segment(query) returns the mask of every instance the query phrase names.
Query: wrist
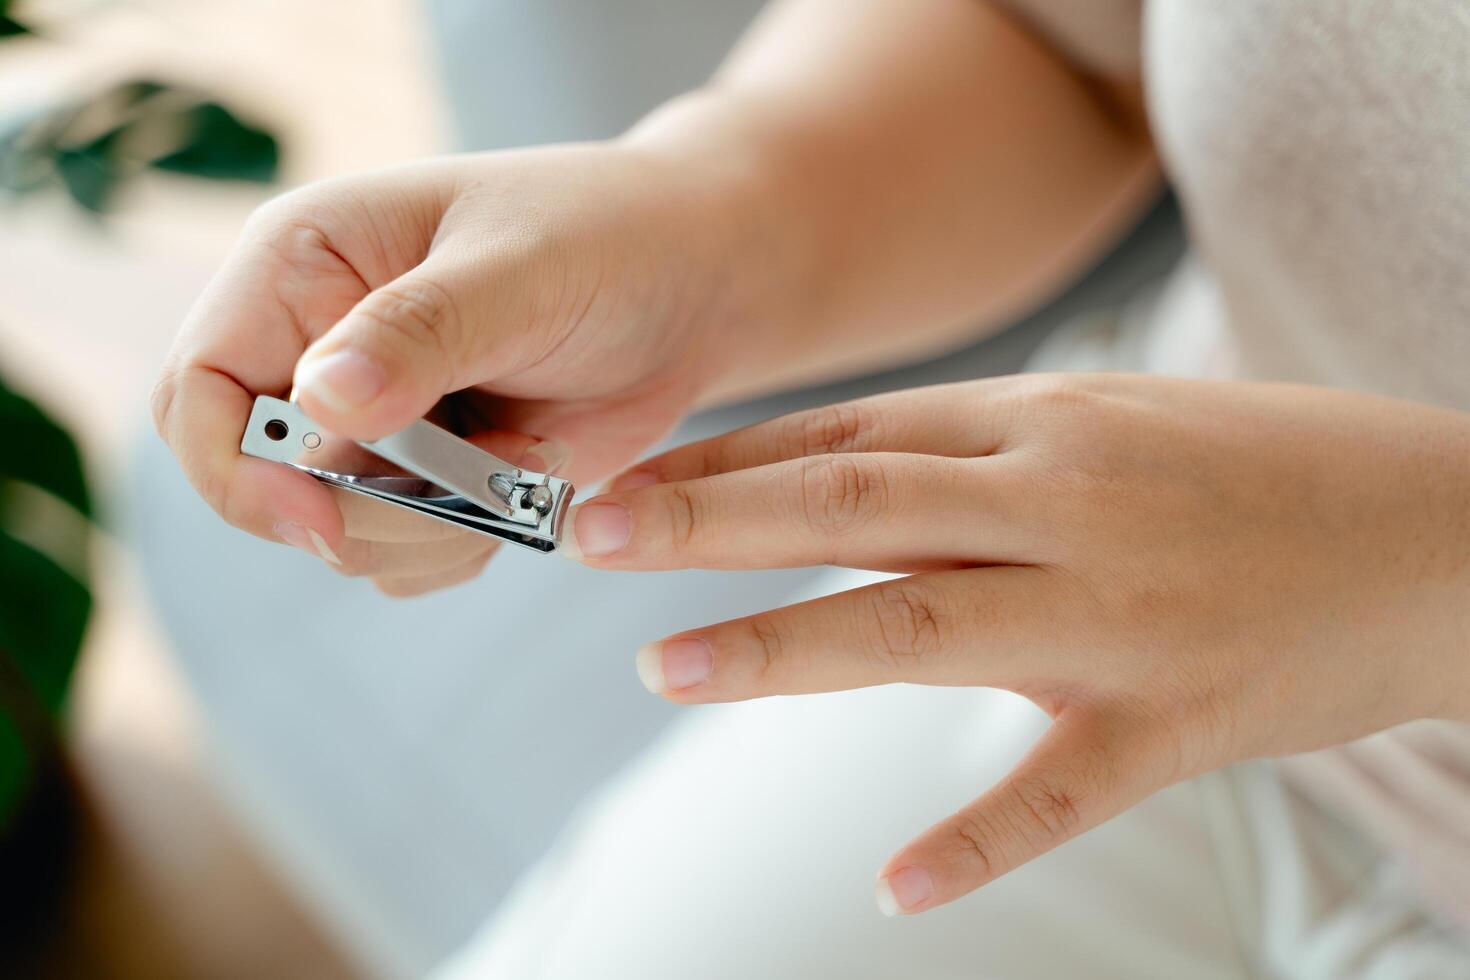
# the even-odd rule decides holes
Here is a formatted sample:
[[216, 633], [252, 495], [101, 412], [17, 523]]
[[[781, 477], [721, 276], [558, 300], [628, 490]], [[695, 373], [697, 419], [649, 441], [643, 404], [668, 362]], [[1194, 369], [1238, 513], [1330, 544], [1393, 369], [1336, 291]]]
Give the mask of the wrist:
[[670, 241], [695, 244], [681, 250], [681, 274], [693, 296], [690, 315], [694, 319], [693, 368], [700, 373], [700, 402], [709, 403], [771, 387], [767, 379], [786, 372], [801, 356], [799, 323], [804, 325], [796, 285], [814, 286], [801, 261], [803, 235], [792, 209], [782, 206], [782, 175], [774, 154], [767, 151], [750, 109], [717, 91], [698, 91], [666, 103], [637, 124], [619, 140], [621, 146], [667, 165], [666, 173], [681, 190], [679, 207], [671, 209]]

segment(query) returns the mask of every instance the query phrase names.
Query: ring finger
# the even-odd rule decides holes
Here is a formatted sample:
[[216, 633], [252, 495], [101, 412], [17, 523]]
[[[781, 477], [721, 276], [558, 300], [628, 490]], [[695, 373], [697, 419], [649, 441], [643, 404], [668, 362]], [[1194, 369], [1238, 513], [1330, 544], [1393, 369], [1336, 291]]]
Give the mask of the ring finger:
[[1025, 527], [1025, 502], [1010, 490], [1009, 467], [997, 461], [895, 453], [858, 453], [807, 457], [689, 481], [655, 485], [597, 497], [572, 510], [563, 553], [594, 567], [641, 570], [684, 568], [767, 568], [828, 564], [888, 570], [922, 570], [1024, 561], [1039, 529]]

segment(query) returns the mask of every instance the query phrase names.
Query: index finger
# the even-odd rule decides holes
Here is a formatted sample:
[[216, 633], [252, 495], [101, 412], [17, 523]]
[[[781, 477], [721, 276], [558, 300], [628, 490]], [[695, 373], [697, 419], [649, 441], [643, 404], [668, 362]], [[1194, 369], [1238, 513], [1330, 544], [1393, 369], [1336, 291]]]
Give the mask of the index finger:
[[333, 550], [339, 546], [343, 536], [343, 519], [328, 489], [304, 473], [276, 463], [240, 455], [238, 444], [255, 397], [231, 377], [216, 369], [192, 363], [165, 377], [155, 396], [155, 416], [158, 429], [197, 492], [230, 524], [269, 540], [287, 540], [282, 529], [291, 524], [317, 532]]
[[305, 224], [279, 221], [249, 230], [191, 311], [152, 397], [155, 424], [196, 490], [230, 524], [273, 541], [302, 537], [280, 528], [297, 524], [317, 533], [331, 549], [341, 542], [342, 518], [329, 493], [304, 474], [239, 455], [239, 442], [256, 394], [286, 392], [296, 362], [313, 332], [323, 330], [368, 288], [345, 260], [324, 244], [323, 233]]

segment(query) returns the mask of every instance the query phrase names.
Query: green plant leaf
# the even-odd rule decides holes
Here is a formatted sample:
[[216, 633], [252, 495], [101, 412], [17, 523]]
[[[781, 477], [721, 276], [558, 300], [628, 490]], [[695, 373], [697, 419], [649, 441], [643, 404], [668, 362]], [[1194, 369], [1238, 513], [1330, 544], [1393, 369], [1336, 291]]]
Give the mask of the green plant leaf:
[[[32, 484], [64, 501], [83, 515], [90, 517], [92, 512], [81, 456], [72, 437], [29, 400], [0, 384], [0, 430], [6, 433], [11, 448], [0, 460], [0, 480], [15, 480]], [[0, 605], [9, 601], [0, 595]]]
[[0, 0], [0, 38], [22, 35], [33, 33], [28, 27], [9, 16], [9, 0]]
[[53, 713], [59, 713], [78, 654], [91, 606], [91, 595], [83, 585], [44, 555], [6, 534], [0, 533], [0, 632], [0, 652], [8, 656], [42, 704]]
[[29, 781], [31, 764], [27, 747], [17, 724], [7, 711], [0, 710], [0, 835], [4, 832], [8, 816], [19, 801], [19, 797]]
[[[53, 149], [54, 165], [68, 192], [77, 203], [96, 215], [106, 211], [113, 194], [122, 183], [127, 161], [119, 157], [116, 146], [131, 124], [125, 123], [111, 129], [94, 139], [76, 146], [60, 146]], [[123, 98], [134, 99], [133, 95], [120, 91]]]
[[57, 152], [55, 159], [56, 170], [71, 197], [84, 208], [96, 214], [104, 213], [119, 183], [119, 175], [112, 161], [107, 155], [83, 150], [62, 149]]
[[244, 122], [219, 103], [207, 102], [189, 108], [184, 116], [188, 134], [183, 147], [151, 163], [156, 168], [207, 178], [267, 182], [276, 179], [279, 163], [279, 148], [276, 139], [267, 132]]
[[104, 214], [121, 188], [147, 167], [206, 179], [269, 182], [276, 178], [279, 167], [279, 144], [269, 132], [243, 120], [220, 103], [208, 100], [196, 91], [144, 78], [118, 84], [78, 100], [0, 120], [0, 189], [24, 194], [60, 183], [77, 203], [93, 214]]
[[[15, 449], [0, 464], [0, 835], [4, 835], [18, 806], [30, 792], [39, 763], [32, 753], [53, 742], [56, 716], [62, 711], [91, 610], [91, 596], [86, 586], [85, 537], [91, 506], [79, 452], [73, 439], [29, 400], [0, 384], [0, 429], [16, 440]], [[50, 554], [64, 556], [65, 548], [47, 554], [13, 535], [29, 536], [52, 548], [65, 540], [58, 532], [80, 533], [81, 548], [67, 572]]]

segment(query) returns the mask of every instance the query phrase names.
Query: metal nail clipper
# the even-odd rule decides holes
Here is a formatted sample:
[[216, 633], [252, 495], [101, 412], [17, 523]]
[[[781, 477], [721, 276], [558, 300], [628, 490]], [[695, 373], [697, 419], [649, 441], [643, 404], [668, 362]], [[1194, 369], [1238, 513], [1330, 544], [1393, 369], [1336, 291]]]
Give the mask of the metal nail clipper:
[[[375, 441], [350, 443], [327, 435], [293, 402], [261, 395], [255, 401], [240, 447], [243, 454], [290, 465], [329, 485], [348, 490], [547, 554], [557, 549], [566, 512], [574, 495], [574, 485], [557, 477], [522, 470], [423, 419], [394, 434]], [[348, 464], [382, 473], [341, 472], [337, 467]]]

